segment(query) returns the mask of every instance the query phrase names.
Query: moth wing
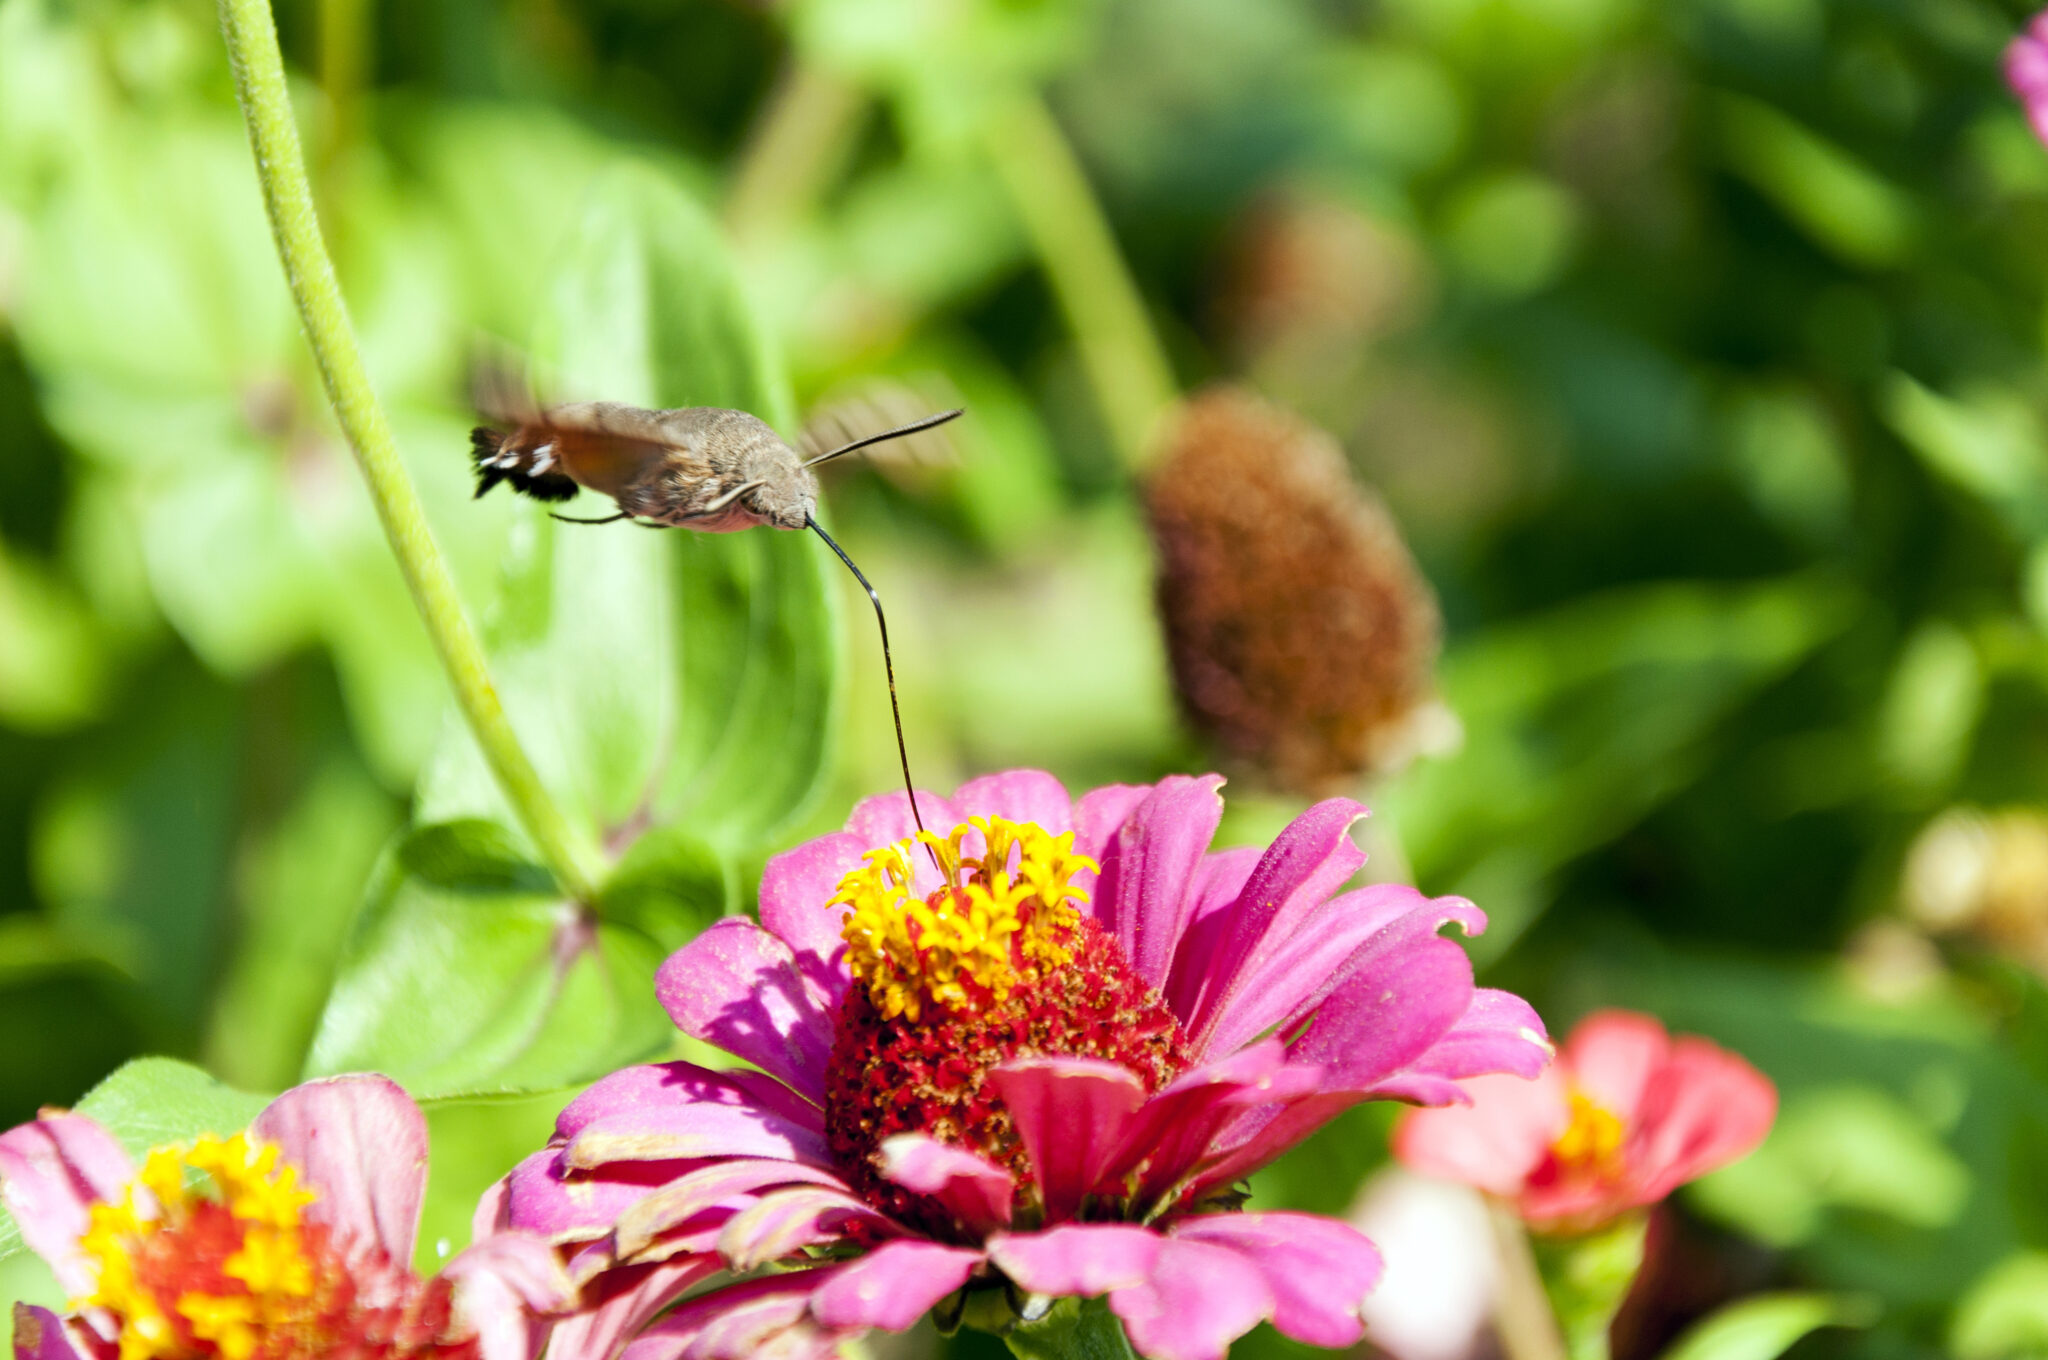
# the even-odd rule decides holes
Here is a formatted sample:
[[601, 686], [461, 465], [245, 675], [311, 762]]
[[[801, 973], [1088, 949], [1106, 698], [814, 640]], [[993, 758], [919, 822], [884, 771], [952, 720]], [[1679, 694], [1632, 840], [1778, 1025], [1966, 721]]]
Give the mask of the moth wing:
[[556, 454], [567, 473], [583, 486], [617, 498], [654, 468], [682, 464], [686, 469], [702, 462], [700, 454], [673, 424], [664, 419], [674, 413], [610, 402], [591, 402], [556, 407], [542, 413], [536, 422], [556, 444]]

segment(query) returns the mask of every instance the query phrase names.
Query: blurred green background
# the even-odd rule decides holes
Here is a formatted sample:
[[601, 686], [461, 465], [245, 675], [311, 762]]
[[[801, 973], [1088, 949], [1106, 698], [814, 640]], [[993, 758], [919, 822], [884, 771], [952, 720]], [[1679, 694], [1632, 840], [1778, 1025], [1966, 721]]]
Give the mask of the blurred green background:
[[[1183, 388], [1244, 381], [1330, 430], [1393, 510], [1444, 606], [1442, 689], [1464, 741], [1369, 788], [1375, 872], [1476, 899], [1495, 923], [1472, 947], [1490, 982], [1529, 994], [1557, 1032], [1598, 1004], [1637, 1005], [1739, 1049], [1781, 1084], [1781, 1127], [1757, 1157], [1695, 1188], [1681, 1211], [1705, 1287], [1670, 1303], [1661, 1334], [1735, 1290], [1818, 1286], [1876, 1300], [1875, 1322], [1801, 1344], [1868, 1357], [2048, 1355], [2048, 261], [2048, 161], [1996, 73], [2022, 8], [1980, 0], [645, 0], [281, 0], [278, 18], [323, 212], [371, 369], [471, 610], [494, 638], [521, 731], [621, 861], [586, 972], [528, 975], [561, 927], [446, 712], [445, 689], [324, 403], [272, 253], [211, 8], [194, 0], [0, 0], [0, 1120], [73, 1101], [132, 1055], [173, 1055], [253, 1092], [352, 1064], [395, 1069], [434, 1104], [440, 1178], [426, 1237], [462, 1240], [465, 1200], [543, 1133], [564, 1085], [667, 1041], [644, 982], [660, 952], [748, 894], [760, 862], [896, 778], [878, 657], [861, 602], [814, 542], [728, 545], [567, 538], [508, 496], [468, 500], [467, 383], [479, 352], [534, 353], [585, 396], [750, 406], [781, 425], [846, 397], [968, 407], [952, 466], [843, 466], [826, 479], [833, 524], [889, 602], [914, 766], [927, 787], [1022, 763], [1086, 784], [1150, 778], [1212, 759], [1177, 717], [1152, 609], [1151, 557], [1127, 466], [1015, 198], [1015, 146], [988, 131], [1006, 96], [1041, 89], [1101, 200]], [[1339, 1209], [1382, 1156], [1380, 1114], [1359, 1113], [1260, 1180], [1261, 1200]], [[1248, 789], [1225, 836], [1267, 836], [1302, 803]], [[653, 579], [683, 623], [651, 642], [634, 592]], [[445, 999], [460, 1039], [430, 1007], [435, 980], [473, 971], [497, 990]], [[19, 1255], [0, 1263], [0, 1293], [49, 1293]], [[681, 764], [634, 765], [657, 724]], [[1241, 1352], [1294, 1350], [1262, 1330]]]

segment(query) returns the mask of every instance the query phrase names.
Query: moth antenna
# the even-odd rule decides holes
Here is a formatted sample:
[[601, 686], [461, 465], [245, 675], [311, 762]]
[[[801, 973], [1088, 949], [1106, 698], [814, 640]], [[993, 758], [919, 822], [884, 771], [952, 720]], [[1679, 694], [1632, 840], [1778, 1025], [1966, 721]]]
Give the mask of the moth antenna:
[[964, 414], [964, 408], [957, 408], [927, 417], [887, 431], [863, 438], [807, 460], [801, 465], [808, 468], [839, 457], [870, 445], [918, 433], [948, 422]]
[[[901, 771], [914, 822], [920, 834], [926, 832], [918, 808], [910, 774], [884, 613], [878, 593], [853, 561], [808, 513], [805, 522], [807, 527], [816, 533], [842, 561], [867, 593], [876, 614], [883, 652]], [[949, 420], [957, 411], [943, 417]]]
[[619, 521], [629, 517], [627, 512], [622, 511], [611, 516], [594, 519], [572, 517], [550, 512], [550, 518], [566, 523], [589, 525], [601, 525]]

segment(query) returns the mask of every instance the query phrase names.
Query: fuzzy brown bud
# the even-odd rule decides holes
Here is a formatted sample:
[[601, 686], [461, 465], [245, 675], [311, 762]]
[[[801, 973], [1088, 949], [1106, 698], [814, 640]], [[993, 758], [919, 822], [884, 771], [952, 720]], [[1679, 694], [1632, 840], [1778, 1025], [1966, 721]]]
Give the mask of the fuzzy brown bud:
[[1179, 700], [1197, 727], [1280, 787], [1318, 794], [1398, 765], [1415, 752], [1432, 717], [1442, 717], [1432, 695], [1441, 622], [1433, 594], [1380, 501], [1355, 481], [1336, 440], [1292, 414], [1242, 390], [1222, 387], [1193, 398], [1177, 416], [1144, 491], [1159, 563], [1158, 601]]

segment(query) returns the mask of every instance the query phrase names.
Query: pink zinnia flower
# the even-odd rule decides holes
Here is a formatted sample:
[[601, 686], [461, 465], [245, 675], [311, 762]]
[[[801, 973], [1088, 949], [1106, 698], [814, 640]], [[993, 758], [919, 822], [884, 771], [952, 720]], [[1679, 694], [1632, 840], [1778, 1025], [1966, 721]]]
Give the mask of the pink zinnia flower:
[[2033, 18], [2026, 30], [2011, 40], [2004, 53], [2004, 72], [2008, 84], [2020, 100], [2038, 137], [2048, 143], [2048, 11]]
[[1553, 1065], [1533, 1081], [1492, 1075], [1464, 1083], [1473, 1101], [1465, 1108], [1409, 1111], [1395, 1129], [1395, 1154], [1414, 1170], [1464, 1182], [1513, 1203], [1526, 1223], [1545, 1232], [1581, 1232], [1663, 1199], [1679, 1186], [1747, 1154], [1761, 1142], [1774, 1120], [1777, 1098], [1773, 1084], [1741, 1058], [1699, 1037], [1673, 1037], [1651, 1016], [1611, 1009], [1589, 1016], [1572, 1032]]
[[24, 1236], [77, 1301], [68, 1317], [20, 1303], [14, 1314], [16, 1360], [303, 1360], [342, 1355], [368, 1360], [530, 1360], [538, 1334], [532, 1315], [569, 1306], [575, 1294], [550, 1246], [524, 1233], [496, 1233], [478, 1241], [430, 1279], [415, 1275], [410, 1266], [426, 1174], [428, 1129], [418, 1107], [388, 1079], [364, 1075], [308, 1083], [278, 1096], [245, 1132], [152, 1151], [139, 1171], [110, 1134], [86, 1116], [53, 1112], [0, 1136], [0, 1192]]
[[[724, 919], [664, 964], [657, 991], [680, 1028], [759, 1069], [712, 1071], [682, 1061], [630, 1068], [598, 1082], [563, 1111], [554, 1140], [507, 1178], [508, 1221], [561, 1242], [600, 1306], [557, 1329], [554, 1355], [605, 1360], [634, 1334], [633, 1360], [726, 1360], [758, 1353], [817, 1356], [872, 1327], [900, 1331], [937, 1306], [943, 1320], [1005, 1298], [1028, 1319], [1062, 1296], [1105, 1297], [1140, 1352], [1169, 1360], [1211, 1360], [1263, 1318], [1294, 1338], [1334, 1348], [1360, 1339], [1359, 1307], [1381, 1272], [1376, 1249], [1347, 1224], [1298, 1212], [1238, 1212], [1237, 1183], [1346, 1107], [1371, 1098], [1459, 1101], [1459, 1079], [1487, 1072], [1537, 1073], [1550, 1053], [1538, 1016], [1514, 995], [1474, 988], [1468, 956], [1439, 927], [1484, 928], [1473, 905], [1391, 884], [1339, 892], [1364, 861], [1347, 832], [1364, 808], [1341, 798], [1310, 808], [1268, 847], [1208, 852], [1222, 810], [1216, 775], [1097, 789], [1076, 801], [1047, 773], [1019, 771], [972, 781], [948, 799], [917, 795], [928, 836], [917, 842], [906, 796], [873, 797], [856, 808], [845, 828], [772, 859], [759, 891], [760, 921]], [[690, 1285], [776, 1263], [784, 1270], [701, 1292], [648, 1327]]]

